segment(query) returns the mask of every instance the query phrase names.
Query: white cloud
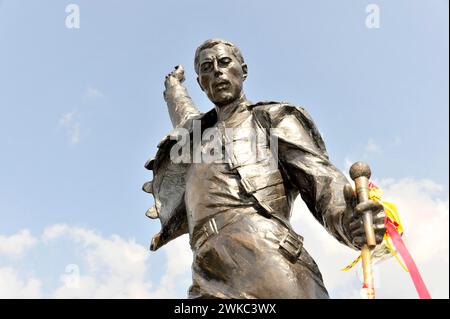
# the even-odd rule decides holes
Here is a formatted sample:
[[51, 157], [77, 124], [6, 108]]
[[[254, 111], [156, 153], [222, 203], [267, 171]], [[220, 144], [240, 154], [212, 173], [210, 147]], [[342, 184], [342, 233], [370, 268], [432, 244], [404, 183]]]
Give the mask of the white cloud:
[[13, 257], [18, 257], [22, 256], [25, 252], [33, 247], [37, 243], [37, 239], [32, 236], [29, 230], [25, 229], [20, 231], [17, 233], [10, 236], [4, 236], [0, 235], [0, 255], [12, 256]]
[[41, 280], [34, 278], [26, 278], [28, 279], [21, 278], [21, 275], [14, 269], [10, 267], [0, 267], [0, 299], [9, 298], [7, 299], [20, 298], [42, 298], [41, 287]]
[[368, 142], [365, 147], [365, 156], [376, 153], [380, 153], [381, 151], [381, 147], [377, 144], [373, 138], [369, 138]]
[[[190, 269], [192, 258], [187, 235], [181, 237], [171, 242], [165, 246], [156, 254], [131, 239], [126, 240], [116, 235], [105, 237], [89, 229], [62, 224], [55, 224], [45, 228], [40, 239], [46, 250], [54, 243], [63, 240], [69, 241], [64, 251], [74, 256], [81, 251], [81, 262], [77, 265], [69, 265], [64, 273], [58, 277], [60, 284], [56, 287], [45, 287], [49, 293], [45, 294], [41, 293], [41, 280], [36, 278], [25, 279], [23, 271], [9, 267], [0, 269], [0, 297], [18, 297], [84, 298], [187, 298], [187, 289], [191, 283], [191, 274]], [[9, 237], [1, 236], [0, 247], [2, 253], [10, 255], [24, 255], [26, 251], [31, 249], [39, 240], [31, 236], [27, 229]], [[155, 283], [150, 282], [149, 276], [154, 267], [164, 267], [165, 271]], [[152, 263], [157, 254], [162, 254], [166, 261], [165, 265]]]
[[136, 243], [133, 239], [125, 240], [119, 236], [115, 235], [106, 238], [92, 231], [79, 227], [75, 227], [67, 225], [52, 225], [44, 230], [43, 236], [43, 240], [47, 242], [64, 237], [71, 239], [78, 247], [82, 248], [83, 254], [83, 260], [86, 265], [84, 269], [80, 266], [79, 288], [67, 287], [65, 277], [65, 275], [61, 276], [62, 285], [56, 290], [53, 296], [57, 298], [145, 298], [149, 297], [150, 282], [146, 278], [149, 254], [146, 248]]
[[67, 230], [68, 226], [64, 224], [54, 224], [44, 229], [42, 236], [42, 241], [47, 242], [53, 240], [64, 235], [64, 233], [68, 231]]
[[404, 239], [414, 256], [417, 262], [423, 262], [425, 263], [438, 256], [444, 256], [448, 265], [449, 239], [449, 201], [448, 197], [443, 199], [439, 196], [442, 192], [442, 187], [429, 180], [425, 180], [418, 182], [412, 179], [405, 179], [398, 182], [390, 180], [382, 180], [378, 183], [383, 186], [386, 200], [390, 201], [396, 204], [401, 216], [400, 216], [406, 230], [405, 232]]
[[74, 123], [70, 133], [70, 140], [72, 144], [76, 144], [79, 143], [80, 139], [80, 124], [81, 123], [78, 122]]
[[64, 126], [69, 124], [73, 121], [74, 113], [75, 112], [70, 112], [62, 115], [59, 120], [59, 124]]
[[65, 128], [71, 144], [78, 144], [80, 141], [80, 123], [79, 121], [75, 119], [75, 112], [70, 112], [62, 115], [59, 119], [59, 125]]
[[[187, 288], [190, 284], [191, 277], [190, 268], [192, 260], [192, 254], [190, 250], [187, 235], [183, 236], [171, 242], [161, 249], [166, 258], [165, 271], [158, 283], [152, 284], [148, 278], [148, 274], [153, 267], [162, 267], [152, 263], [153, 254], [145, 247], [136, 243], [132, 240], [127, 241], [116, 235], [106, 239], [90, 230], [66, 225], [53, 225], [44, 231], [43, 240], [47, 242], [65, 236], [72, 238], [84, 250], [84, 260], [88, 266], [86, 274], [80, 273], [79, 288], [69, 288], [63, 284], [55, 292], [53, 296], [59, 298], [75, 297], [82, 298], [187, 298]], [[65, 276], [61, 276], [61, 282], [65, 282]]]
[[189, 239], [187, 235], [185, 235], [169, 243], [163, 248], [167, 257], [167, 268], [158, 285], [156, 290], [151, 293], [151, 298], [186, 298], [188, 293], [188, 289], [191, 283], [191, 276], [192, 252], [189, 245]]
[[98, 88], [88, 87], [84, 94], [84, 97], [91, 99], [94, 99], [103, 97], [103, 94]]

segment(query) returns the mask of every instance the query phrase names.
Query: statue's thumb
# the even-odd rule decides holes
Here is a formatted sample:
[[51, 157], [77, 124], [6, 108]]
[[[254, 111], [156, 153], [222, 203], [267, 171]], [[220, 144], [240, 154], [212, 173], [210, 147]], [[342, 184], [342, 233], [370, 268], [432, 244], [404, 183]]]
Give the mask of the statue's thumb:
[[353, 189], [351, 185], [350, 184], [346, 184], [344, 187], [343, 191], [345, 200], [348, 206], [349, 205], [352, 206], [356, 197]]

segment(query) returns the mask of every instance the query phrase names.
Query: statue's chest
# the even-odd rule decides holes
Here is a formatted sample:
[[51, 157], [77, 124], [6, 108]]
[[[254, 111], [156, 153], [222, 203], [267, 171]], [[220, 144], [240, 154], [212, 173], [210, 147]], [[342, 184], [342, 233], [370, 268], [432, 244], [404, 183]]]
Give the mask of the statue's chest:
[[[210, 129], [204, 131], [202, 137], [202, 142], [199, 147], [201, 150], [200, 162], [195, 162], [191, 164], [186, 175], [186, 187], [185, 200], [188, 213], [193, 220], [202, 219], [208, 215], [214, 214], [220, 211], [237, 207], [257, 205], [255, 198], [246, 192], [241, 182], [241, 177], [237, 169], [233, 167], [231, 159], [236, 157], [248, 159], [252, 153], [252, 143], [253, 127], [252, 118], [248, 117], [237, 126], [233, 127], [229, 127], [222, 123]], [[194, 148], [193, 151], [199, 151]]]
[[213, 128], [205, 130], [202, 137], [201, 150], [201, 162], [191, 164], [187, 175], [185, 200], [188, 213], [188, 218], [192, 224], [216, 213], [230, 210], [247, 208], [255, 211], [262, 207], [268, 214], [279, 213], [287, 216], [289, 212], [282, 176], [278, 167], [277, 147], [270, 140], [270, 132], [259, 126], [251, 115], [236, 125], [229, 126], [224, 122], [220, 123]]

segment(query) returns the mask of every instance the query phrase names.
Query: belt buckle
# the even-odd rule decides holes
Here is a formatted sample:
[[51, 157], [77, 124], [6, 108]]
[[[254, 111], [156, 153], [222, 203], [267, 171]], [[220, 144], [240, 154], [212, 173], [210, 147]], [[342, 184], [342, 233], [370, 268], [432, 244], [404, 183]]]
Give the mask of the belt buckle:
[[216, 221], [214, 218], [212, 218], [207, 222], [200, 228], [201, 234], [195, 241], [194, 239], [195, 245], [197, 248], [199, 248], [205, 243], [207, 239], [214, 235], [219, 233], [219, 232]]
[[280, 242], [279, 247], [280, 251], [293, 262], [295, 262], [299, 257], [301, 253], [303, 245], [302, 237], [289, 231]]
[[211, 237], [213, 235], [218, 234], [218, 229], [217, 224], [214, 218], [212, 218], [202, 227], [203, 233], [206, 237], [207, 238]]

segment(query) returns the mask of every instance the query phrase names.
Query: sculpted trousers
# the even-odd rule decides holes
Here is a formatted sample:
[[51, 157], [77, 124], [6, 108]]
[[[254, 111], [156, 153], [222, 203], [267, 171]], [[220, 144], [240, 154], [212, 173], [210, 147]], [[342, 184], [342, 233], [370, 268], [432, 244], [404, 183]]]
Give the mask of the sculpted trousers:
[[327, 291], [324, 286], [321, 274], [316, 263], [303, 247], [300, 257], [293, 263], [286, 258], [279, 250], [279, 242], [287, 232], [286, 228], [273, 219], [269, 219], [257, 213], [240, 215], [235, 222], [224, 227], [218, 233], [207, 240], [194, 252], [194, 258], [192, 267], [193, 277], [193, 283], [189, 289], [189, 298], [221, 298], [244, 299], [250, 298], [270, 299], [277, 298], [281, 299], [304, 298], [329, 298]]

